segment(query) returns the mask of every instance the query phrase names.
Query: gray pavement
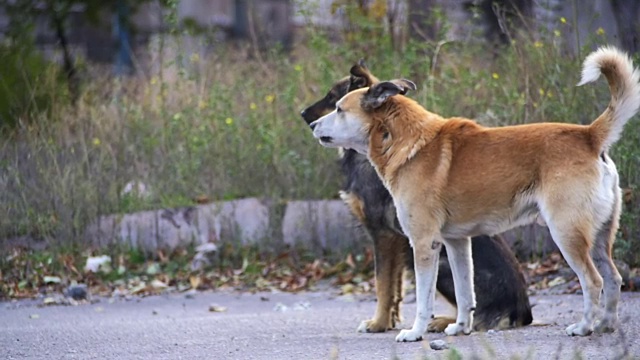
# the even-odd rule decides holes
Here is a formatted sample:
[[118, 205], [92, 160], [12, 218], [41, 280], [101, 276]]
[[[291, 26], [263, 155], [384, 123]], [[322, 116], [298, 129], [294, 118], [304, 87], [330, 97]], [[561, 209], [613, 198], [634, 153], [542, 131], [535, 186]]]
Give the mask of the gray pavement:
[[[269, 293], [202, 292], [189, 299], [183, 293], [139, 298], [130, 301], [102, 299], [98, 303], [75, 306], [38, 307], [36, 301], [0, 302], [0, 359], [309, 359], [384, 359], [453, 358], [451, 351], [457, 351], [467, 358], [496, 359], [510, 358], [551, 359], [575, 359], [577, 354], [586, 359], [615, 359], [626, 352], [629, 358], [640, 359], [640, 318], [640, 293], [623, 293], [620, 312], [622, 323], [620, 332], [583, 338], [571, 338], [564, 335], [564, 327], [580, 318], [582, 309], [582, 297], [577, 295], [533, 296], [534, 318], [545, 325], [492, 333], [475, 333], [469, 336], [447, 337], [442, 334], [427, 334], [427, 341], [415, 343], [394, 343], [395, 331], [379, 334], [358, 334], [355, 330], [360, 321], [372, 316], [375, 306], [373, 295], [335, 296], [331, 290], [295, 294]], [[436, 351], [429, 349], [428, 340], [445, 339], [455, 350]], [[404, 305], [405, 327], [411, 324], [415, 311], [415, 302]], [[209, 306], [213, 303], [228, 309], [223, 312], [209, 312]]]

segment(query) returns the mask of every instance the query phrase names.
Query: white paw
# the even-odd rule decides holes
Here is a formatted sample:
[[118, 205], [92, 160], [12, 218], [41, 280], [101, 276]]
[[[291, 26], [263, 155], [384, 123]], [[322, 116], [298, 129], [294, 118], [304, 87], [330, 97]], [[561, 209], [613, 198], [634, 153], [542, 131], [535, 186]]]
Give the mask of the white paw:
[[410, 342], [419, 341], [423, 339], [423, 334], [418, 331], [414, 331], [413, 329], [409, 330], [405, 329], [406, 330], [401, 330], [401, 332], [397, 335], [395, 340], [398, 342]]
[[368, 327], [369, 321], [367, 320], [363, 321], [362, 321], [357, 328], [356, 332], [357, 331], [359, 333], [367, 333], [368, 331]]
[[471, 329], [469, 327], [465, 327], [456, 323], [452, 323], [447, 326], [444, 331], [446, 335], [451, 336], [455, 336], [461, 333], [467, 335], [471, 333]]
[[583, 322], [579, 322], [571, 325], [566, 328], [566, 331], [567, 335], [572, 336], [585, 336], [589, 335], [594, 331], [591, 327], [587, 325]]

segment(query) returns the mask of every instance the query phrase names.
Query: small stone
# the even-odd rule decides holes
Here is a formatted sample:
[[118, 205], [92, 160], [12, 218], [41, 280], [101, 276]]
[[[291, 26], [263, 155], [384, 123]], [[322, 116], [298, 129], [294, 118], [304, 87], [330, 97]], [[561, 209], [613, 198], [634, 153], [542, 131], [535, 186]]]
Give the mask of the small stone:
[[448, 349], [449, 347], [447, 343], [443, 340], [437, 339], [439, 340], [434, 340], [429, 343], [431, 349], [436, 350], [441, 350]]
[[497, 333], [497, 331], [493, 329], [491, 329], [487, 331], [487, 333], [488, 335], [492, 335]]
[[209, 311], [212, 312], [226, 312], [227, 310], [227, 308], [223, 306], [220, 306], [216, 304], [211, 304], [209, 307]]
[[87, 286], [83, 284], [78, 284], [80, 285], [72, 285], [68, 287], [65, 294], [66, 296], [78, 301], [87, 299], [88, 295]]
[[286, 312], [288, 309], [288, 307], [280, 302], [275, 305], [273, 310], [277, 312]]
[[157, 315], [158, 313], [159, 312], [155, 309], [152, 310], [152, 315]]

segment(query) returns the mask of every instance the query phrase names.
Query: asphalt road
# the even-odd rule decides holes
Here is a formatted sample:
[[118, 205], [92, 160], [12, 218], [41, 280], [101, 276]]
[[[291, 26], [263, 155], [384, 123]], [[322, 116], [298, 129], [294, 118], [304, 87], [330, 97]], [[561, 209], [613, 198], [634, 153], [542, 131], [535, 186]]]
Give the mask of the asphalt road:
[[[181, 293], [128, 300], [101, 299], [98, 303], [75, 306], [59, 306], [37, 307], [38, 301], [0, 302], [0, 359], [309, 359], [387, 359], [450, 358], [450, 351], [457, 351], [467, 358], [498, 359], [514, 357], [536, 359], [575, 359], [577, 354], [586, 359], [615, 359], [626, 353], [632, 359], [640, 359], [640, 293], [623, 293], [620, 312], [622, 323], [621, 330], [613, 334], [598, 335], [582, 338], [564, 336], [564, 327], [580, 318], [582, 307], [582, 296], [575, 295], [533, 296], [534, 318], [545, 325], [492, 333], [474, 333], [469, 336], [447, 337], [442, 334], [428, 334], [426, 341], [415, 343], [394, 343], [395, 331], [379, 334], [358, 334], [355, 330], [360, 321], [372, 316], [375, 306], [372, 295], [337, 297], [329, 290], [297, 294], [214, 292], [197, 293], [191, 300]], [[454, 350], [435, 351], [429, 348], [428, 340], [445, 339]], [[415, 312], [415, 303], [405, 304], [405, 326], [409, 327]], [[223, 312], [209, 312], [211, 303], [227, 309]]]

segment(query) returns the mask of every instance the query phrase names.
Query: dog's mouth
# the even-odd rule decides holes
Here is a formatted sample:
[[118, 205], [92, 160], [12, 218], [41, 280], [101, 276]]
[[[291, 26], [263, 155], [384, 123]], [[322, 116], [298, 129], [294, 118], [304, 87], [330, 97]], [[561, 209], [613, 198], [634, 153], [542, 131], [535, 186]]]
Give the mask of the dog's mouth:
[[321, 136], [319, 139], [321, 143], [331, 144], [333, 142], [333, 138], [328, 136]]

